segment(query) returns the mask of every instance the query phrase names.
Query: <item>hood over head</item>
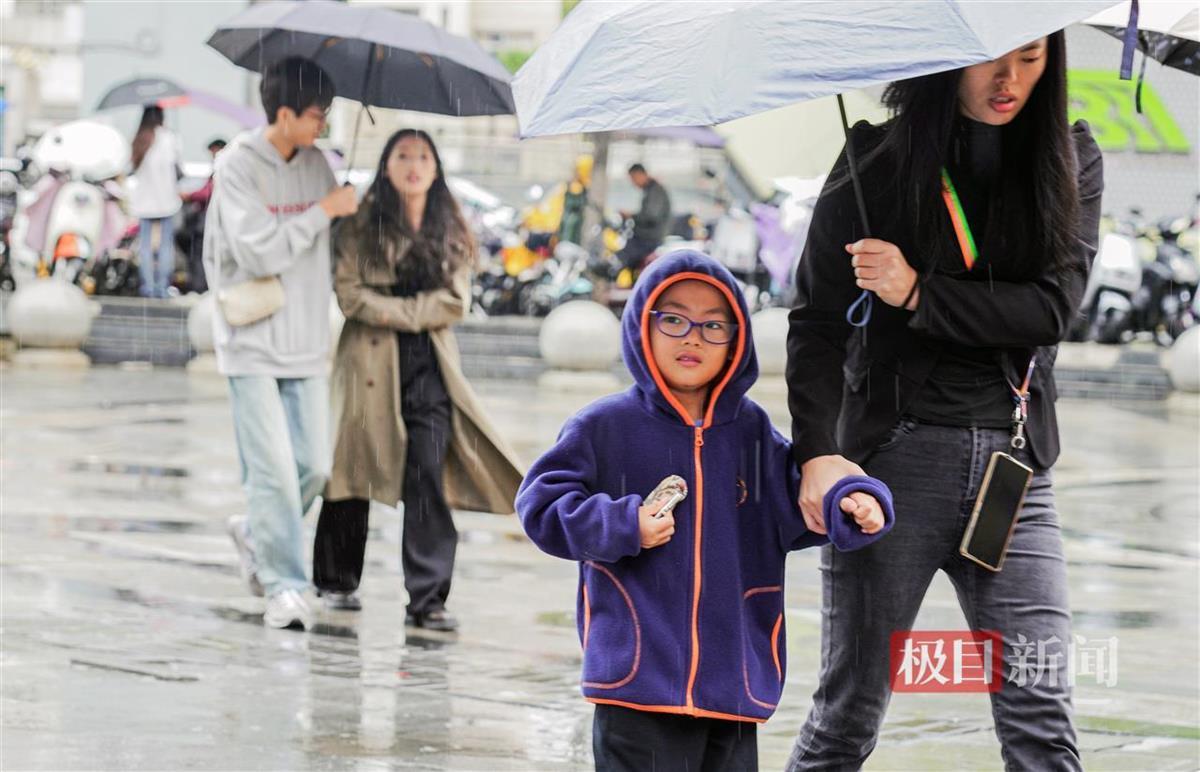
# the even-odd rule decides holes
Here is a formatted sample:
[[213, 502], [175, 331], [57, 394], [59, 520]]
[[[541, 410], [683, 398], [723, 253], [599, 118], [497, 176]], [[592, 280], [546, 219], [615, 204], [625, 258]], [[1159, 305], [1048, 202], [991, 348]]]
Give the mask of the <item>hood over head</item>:
[[683, 408], [668, 390], [650, 354], [650, 312], [663, 292], [677, 282], [691, 279], [703, 281], [717, 288], [732, 308], [738, 331], [730, 345], [734, 353], [732, 361], [713, 382], [702, 426], [725, 423], [736, 418], [742, 398], [757, 379], [758, 367], [750, 326], [750, 314], [740, 287], [730, 272], [716, 260], [701, 252], [685, 249], [671, 252], [653, 261], [639, 278], [622, 315], [622, 353], [626, 365], [649, 406], [682, 420], [685, 415]]

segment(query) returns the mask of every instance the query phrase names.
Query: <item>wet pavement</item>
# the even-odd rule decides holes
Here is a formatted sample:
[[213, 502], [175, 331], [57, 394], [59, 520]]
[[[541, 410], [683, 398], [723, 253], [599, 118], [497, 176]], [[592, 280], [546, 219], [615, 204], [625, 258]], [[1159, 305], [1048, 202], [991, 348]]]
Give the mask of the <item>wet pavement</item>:
[[[222, 523], [243, 505], [224, 381], [177, 370], [95, 368], [81, 373], [0, 369], [2, 656], [0, 663], [3, 769], [588, 769], [591, 708], [577, 696], [579, 653], [573, 620], [575, 568], [536, 551], [511, 517], [460, 514], [463, 537], [451, 606], [465, 622], [457, 636], [405, 631], [398, 547], [400, 516], [380, 506], [373, 513], [362, 613], [326, 612], [313, 633], [266, 630], [261, 624], [262, 601], [245, 595]], [[1117, 683], [1079, 676], [1075, 712], [1088, 769], [1196, 769], [1200, 764], [1200, 562], [1200, 406], [1179, 396], [1157, 403], [1062, 402], [1065, 453], [1055, 473], [1067, 547], [1076, 634], [1091, 642], [1118, 639]], [[995, 769], [1001, 766], [987, 701], [982, 695], [897, 694], [869, 769]], [[762, 768], [781, 769], [815, 686], [819, 649], [817, 552], [809, 550], [790, 559], [787, 594], [789, 681], [779, 713], [759, 731]], [[529, 383], [491, 382], [476, 385], [502, 431], [528, 461], [551, 442], [565, 417], [597, 394], [550, 391]], [[937, 577], [915, 628], [965, 628], [948, 580]], [[756, 394], [781, 426], [787, 426], [784, 393], [777, 383], [763, 383]]]

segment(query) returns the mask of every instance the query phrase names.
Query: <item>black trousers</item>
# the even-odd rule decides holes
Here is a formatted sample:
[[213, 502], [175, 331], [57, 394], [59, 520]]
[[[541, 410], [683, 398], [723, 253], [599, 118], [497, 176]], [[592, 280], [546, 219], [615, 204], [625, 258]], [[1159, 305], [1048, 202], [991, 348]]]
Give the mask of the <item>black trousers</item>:
[[596, 704], [593, 725], [593, 752], [597, 772], [754, 772], [758, 770], [757, 725], [753, 723], [648, 712], [612, 705]]
[[[421, 614], [443, 609], [449, 595], [459, 536], [444, 494], [443, 469], [451, 433], [451, 404], [426, 335], [401, 336], [401, 410], [408, 437], [402, 496], [404, 519], [401, 554], [405, 585], [409, 597], [408, 614]], [[369, 502], [360, 498], [323, 503], [314, 543], [313, 572], [316, 589], [329, 592], [353, 592], [360, 584], [367, 538]]]

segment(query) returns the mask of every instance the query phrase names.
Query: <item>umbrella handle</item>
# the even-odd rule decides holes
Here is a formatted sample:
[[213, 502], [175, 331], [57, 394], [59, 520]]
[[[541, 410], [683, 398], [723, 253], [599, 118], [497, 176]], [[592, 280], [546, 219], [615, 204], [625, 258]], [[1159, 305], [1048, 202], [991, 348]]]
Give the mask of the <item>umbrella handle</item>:
[[362, 103], [359, 113], [356, 117], [354, 133], [350, 156], [348, 156], [348, 165], [352, 165], [355, 156], [359, 134], [359, 129], [361, 122], [362, 116], [365, 112], [369, 121], [372, 126], [377, 124], [368, 106]]
[[[865, 236], [869, 236], [871, 232], [855, 155], [843, 96], [839, 92], [837, 100], [846, 142], [845, 147], [847, 162], [859, 214], [863, 224]], [[869, 290], [863, 290], [858, 299], [846, 310], [846, 321], [852, 326], [865, 329], [871, 318], [873, 307], [873, 295]]]
[[351, 168], [356, 162], [356, 153], [362, 116], [366, 109], [365, 103], [360, 106], [360, 110], [356, 117], [351, 149], [350, 155], [347, 158], [347, 166]]
[[368, 54], [368, 58], [363, 77], [361, 93], [361, 107], [356, 119], [353, 139], [348, 163], [352, 166], [357, 162], [356, 154], [362, 115], [366, 111], [371, 124], [375, 126], [375, 121], [368, 111], [367, 91], [377, 54], [377, 44], [371, 44]]
[[864, 227], [864, 235], [869, 236], [871, 232], [866, 208], [857, 166], [854, 148], [851, 138], [849, 125], [843, 96], [839, 92], [837, 100], [846, 142], [845, 147], [847, 158], [847, 163], [856, 199], [858, 211]]

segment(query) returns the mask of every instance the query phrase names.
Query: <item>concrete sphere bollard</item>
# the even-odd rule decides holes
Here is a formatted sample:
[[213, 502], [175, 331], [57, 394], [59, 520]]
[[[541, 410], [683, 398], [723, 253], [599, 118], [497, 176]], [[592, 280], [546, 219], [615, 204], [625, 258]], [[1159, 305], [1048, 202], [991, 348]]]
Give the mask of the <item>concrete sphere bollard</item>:
[[192, 307], [189, 311], [187, 321], [187, 330], [190, 342], [195, 350], [201, 354], [214, 352], [213, 317], [216, 312], [215, 296], [211, 293], [205, 293]]
[[566, 303], [553, 310], [543, 322], [539, 335], [539, 350], [549, 369], [539, 377], [539, 387], [549, 391], [567, 391], [605, 393], [620, 389], [620, 381], [611, 370], [621, 353], [621, 324], [607, 307], [591, 301], [579, 300]]
[[13, 365], [24, 368], [85, 369], [91, 365], [91, 359], [80, 350], [89, 335], [93, 321], [100, 311], [100, 305], [88, 299], [84, 292], [76, 286], [54, 279], [41, 279], [30, 282], [23, 282], [12, 296], [7, 309], [7, 319], [10, 332], [22, 348], [12, 358]]
[[788, 330], [788, 308], [767, 308], [753, 315], [751, 319], [754, 343], [757, 355], [760, 375], [784, 375], [786, 364], [786, 342]]
[[187, 330], [190, 342], [197, 353], [187, 364], [188, 374], [215, 374], [217, 370], [213, 330], [214, 314], [219, 313], [214, 293], [208, 291], [190, 308], [187, 320]]
[[544, 320], [539, 335], [539, 349], [542, 357], [551, 368], [578, 371], [609, 371], [621, 353], [621, 326], [619, 321], [604, 305], [586, 300], [579, 300], [566, 303], [553, 310]]
[[1175, 341], [1167, 353], [1167, 369], [1171, 382], [1175, 389], [1189, 393], [1200, 393], [1200, 327], [1192, 327], [1183, 332]]
[[11, 334], [23, 347], [69, 349], [78, 349], [88, 337], [94, 319], [100, 310], [99, 305], [89, 300], [82, 290], [61, 280], [41, 279], [23, 283], [14, 293], [9, 303], [7, 314]]

